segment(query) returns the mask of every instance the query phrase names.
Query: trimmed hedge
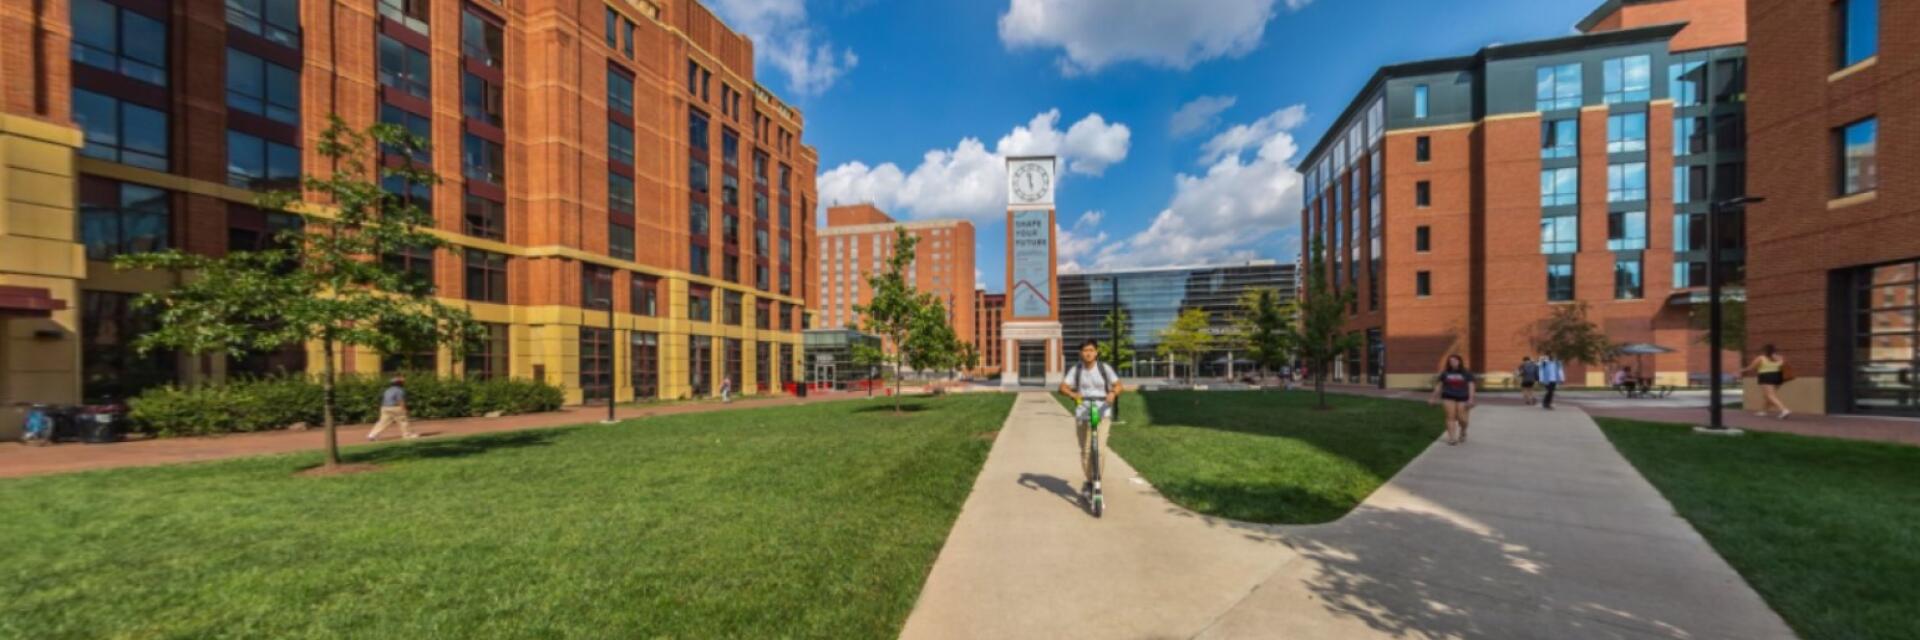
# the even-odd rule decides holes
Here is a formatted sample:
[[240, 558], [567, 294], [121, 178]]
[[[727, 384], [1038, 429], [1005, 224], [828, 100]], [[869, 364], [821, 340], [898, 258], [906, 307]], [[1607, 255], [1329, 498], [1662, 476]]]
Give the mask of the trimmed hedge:
[[[196, 386], [168, 386], [149, 389], [129, 401], [133, 429], [163, 437], [278, 430], [300, 422], [318, 427], [323, 421], [323, 390], [317, 381], [302, 375], [230, 381], [225, 383]], [[497, 410], [506, 415], [556, 410], [564, 401], [560, 388], [525, 379], [470, 379], [407, 374], [408, 405], [412, 419], [429, 419], [480, 416]], [[380, 396], [388, 383], [385, 376], [342, 376], [336, 381], [337, 424], [369, 423], [377, 419]]]

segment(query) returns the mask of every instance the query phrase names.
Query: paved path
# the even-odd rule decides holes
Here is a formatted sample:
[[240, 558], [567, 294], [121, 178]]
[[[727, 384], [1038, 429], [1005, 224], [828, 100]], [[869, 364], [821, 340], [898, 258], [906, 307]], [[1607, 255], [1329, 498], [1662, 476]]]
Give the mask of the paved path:
[[[29, 447], [16, 442], [0, 443], [0, 478], [107, 468], [183, 463], [301, 451], [320, 451], [324, 446], [324, 431], [316, 427], [306, 431], [273, 431], [213, 436], [143, 440], [97, 445], [66, 443], [45, 447]], [[413, 426], [418, 433], [435, 437], [566, 426], [597, 422], [607, 417], [604, 405], [596, 407], [570, 407], [555, 412], [488, 418], [472, 418], [414, 421]], [[853, 394], [830, 393], [805, 399], [786, 396], [737, 400], [729, 404], [716, 401], [682, 402], [616, 409], [616, 417], [622, 420], [661, 415], [801, 404], [810, 401], [861, 397]], [[343, 448], [361, 444], [371, 424], [340, 426], [338, 435]], [[397, 429], [390, 429], [387, 441], [398, 437]]]
[[[1783, 622], [1613, 449], [1593, 423], [1576, 409], [1549, 412], [1493, 405], [1479, 409], [1470, 445], [1428, 450], [1345, 519], [1324, 526], [1264, 527], [1204, 518], [1173, 506], [1141, 483], [1114, 481], [1107, 518], [1094, 521], [1063, 495], [1076, 485], [1070, 417], [1044, 393], [1021, 395], [902, 634], [906, 638], [1792, 638]], [[1130, 478], [1133, 470], [1110, 456], [1115, 478]]]

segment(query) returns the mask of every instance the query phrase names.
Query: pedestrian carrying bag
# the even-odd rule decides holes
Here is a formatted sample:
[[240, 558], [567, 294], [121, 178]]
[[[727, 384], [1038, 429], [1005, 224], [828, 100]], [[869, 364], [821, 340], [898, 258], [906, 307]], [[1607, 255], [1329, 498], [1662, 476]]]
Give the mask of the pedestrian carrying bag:
[[1796, 376], [1790, 363], [1783, 363], [1779, 372], [1782, 384], [1783, 383], [1794, 380]]

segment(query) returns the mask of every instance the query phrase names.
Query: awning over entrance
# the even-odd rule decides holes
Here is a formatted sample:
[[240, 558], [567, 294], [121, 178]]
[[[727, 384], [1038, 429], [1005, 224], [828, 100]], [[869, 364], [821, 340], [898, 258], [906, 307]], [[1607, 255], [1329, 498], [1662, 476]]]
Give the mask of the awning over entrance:
[[54, 299], [48, 290], [28, 287], [0, 286], [0, 316], [47, 317], [54, 311], [64, 310], [68, 307], [65, 301]]

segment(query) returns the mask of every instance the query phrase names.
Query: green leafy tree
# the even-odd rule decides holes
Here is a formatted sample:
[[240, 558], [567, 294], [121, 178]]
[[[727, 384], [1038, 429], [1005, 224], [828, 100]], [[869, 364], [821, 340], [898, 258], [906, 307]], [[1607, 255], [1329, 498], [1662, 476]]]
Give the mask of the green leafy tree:
[[1239, 312], [1235, 319], [1235, 334], [1238, 342], [1247, 351], [1250, 358], [1265, 372], [1270, 372], [1285, 366], [1292, 356], [1288, 332], [1294, 324], [1293, 309], [1283, 301], [1277, 289], [1263, 288], [1245, 292], [1238, 302]]
[[1187, 381], [1191, 384], [1200, 357], [1214, 346], [1217, 337], [1210, 331], [1210, 317], [1206, 310], [1198, 308], [1183, 309], [1177, 319], [1159, 333], [1160, 342], [1156, 348], [1156, 353], [1162, 357], [1179, 357], [1188, 364]]
[[1118, 370], [1124, 372], [1132, 369], [1136, 353], [1129, 337], [1131, 323], [1129, 315], [1124, 309], [1115, 309], [1104, 317], [1101, 324], [1102, 334], [1106, 339], [1098, 342], [1099, 357], [1105, 362], [1109, 363]]
[[[1745, 314], [1745, 301], [1727, 299], [1722, 302], [1721, 328], [1724, 348], [1732, 350], [1744, 351], [1747, 340], [1747, 328]], [[1710, 311], [1707, 304], [1698, 304], [1692, 308], [1692, 325], [1703, 333], [1697, 340], [1702, 344], [1710, 343], [1711, 335], [1706, 333], [1710, 328]]]
[[1588, 319], [1588, 306], [1583, 303], [1556, 306], [1548, 316], [1532, 326], [1529, 341], [1534, 350], [1566, 363], [1598, 364], [1611, 360], [1616, 354], [1616, 345], [1608, 339], [1602, 330]]
[[1354, 290], [1335, 291], [1321, 259], [1322, 245], [1317, 239], [1309, 251], [1304, 295], [1294, 303], [1293, 315], [1299, 318], [1285, 334], [1287, 344], [1313, 376], [1318, 408], [1326, 410], [1325, 381], [1332, 364], [1361, 343], [1361, 335], [1343, 331], [1349, 308], [1355, 297]]
[[968, 372], [969, 378], [980, 366], [982, 357], [979, 346], [971, 342], [962, 342], [959, 360], [959, 365], [962, 370]]
[[920, 294], [916, 301], [917, 310], [908, 336], [903, 346], [903, 358], [907, 365], [918, 371], [950, 371], [956, 368], [960, 359], [960, 342], [951, 327], [944, 305], [935, 297], [929, 294]]
[[921, 318], [925, 299], [915, 291], [911, 281], [910, 266], [914, 258], [917, 238], [901, 227], [896, 229], [893, 254], [886, 259], [885, 268], [871, 275], [868, 280], [872, 295], [868, 304], [856, 307], [865, 331], [883, 338], [892, 351], [885, 355], [885, 362], [893, 368], [895, 391], [894, 396], [896, 412], [900, 412], [900, 368], [906, 364], [907, 344]]
[[[300, 180], [301, 191], [266, 192], [257, 199], [262, 209], [296, 212], [305, 220], [302, 228], [280, 232], [272, 249], [234, 252], [218, 257], [171, 251], [119, 256], [115, 268], [176, 271], [190, 274], [183, 285], [168, 291], [140, 296], [138, 304], [157, 319], [158, 329], [138, 337], [134, 343], [142, 351], [160, 348], [238, 356], [317, 342], [322, 346], [323, 423], [326, 437], [326, 465], [338, 466], [336, 360], [340, 347], [370, 347], [387, 354], [448, 344], [458, 353], [482, 338], [483, 328], [464, 310], [439, 303], [425, 285], [381, 257], [409, 251], [430, 251], [443, 241], [422, 228], [431, 225], [431, 216], [410, 198], [383, 190], [380, 180], [389, 176], [408, 186], [438, 184], [439, 178], [427, 168], [410, 165], [378, 165], [381, 145], [408, 157], [425, 150], [425, 143], [396, 125], [379, 124], [364, 132], [352, 130], [336, 115], [313, 146], [331, 170], [323, 176], [310, 174]], [[301, 190], [312, 196], [315, 206], [303, 202]]]

